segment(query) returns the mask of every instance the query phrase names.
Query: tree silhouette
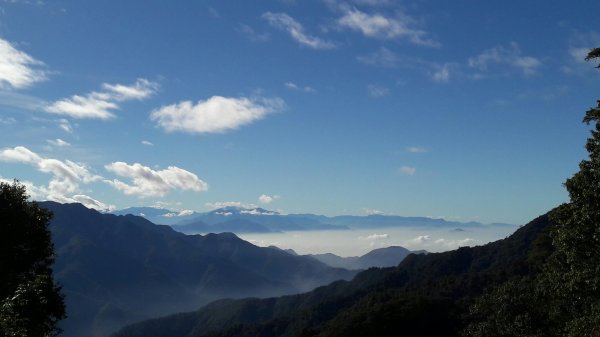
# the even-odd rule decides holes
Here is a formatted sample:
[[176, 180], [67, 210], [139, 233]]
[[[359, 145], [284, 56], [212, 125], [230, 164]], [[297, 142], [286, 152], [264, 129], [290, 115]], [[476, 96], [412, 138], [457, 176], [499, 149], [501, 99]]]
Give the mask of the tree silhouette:
[[0, 337], [29, 337], [56, 336], [60, 331], [56, 325], [62, 319], [66, 317], [63, 297], [60, 293], [60, 287], [53, 281], [52, 268], [54, 250], [48, 225], [52, 215], [49, 211], [41, 208], [34, 202], [29, 202], [25, 187], [16, 181], [11, 184], [0, 182]]

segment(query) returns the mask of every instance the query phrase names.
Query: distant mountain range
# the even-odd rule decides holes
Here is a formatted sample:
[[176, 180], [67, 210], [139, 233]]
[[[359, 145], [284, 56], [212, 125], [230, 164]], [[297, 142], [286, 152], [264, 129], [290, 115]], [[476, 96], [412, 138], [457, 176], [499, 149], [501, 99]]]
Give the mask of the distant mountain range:
[[361, 256], [341, 257], [331, 253], [321, 254], [312, 254], [308, 255], [332, 267], [343, 268], [350, 270], [361, 270], [373, 267], [377, 267], [381, 268], [386, 267], [395, 267], [410, 254], [424, 254], [428, 252], [422, 250], [416, 251], [411, 251], [403, 247], [397, 246], [390, 246], [392, 247], [381, 248], [373, 250], [366, 254]]
[[217, 298], [264, 297], [296, 293], [309, 290], [336, 280], [352, 278], [356, 272], [330, 267], [310, 257], [293, 255], [279, 249], [258, 247], [240, 239], [232, 233], [200, 235], [184, 235], [165, 225], [156, 225], [139, 216], [103, 214], [78, 204], [61, 204], [53, 202], [40, 202], [40, 206], [50, 210], [55, 214], [50, 226], [52, 232], [56, 254], [55, 277], [63, 286], [69, 318], [60, 323], [65, 337], [94, 336], [105, 336], [128, 323], [162, 315], [195, 309]]
[[192, 312], [168, 316], [134, 324], [119, 331], [113, 337], [266, 337], [286, 336], [295, 337], [308, 336], [331, 337], [376, 336], [401, 336], [424, 337], [438, 336], [459, 337], [468, 323], [469, 308], [486, 289], [499, 286], [510, 280], [535, 275], [552, 252], [551, 240], [547, 230], [551, 224], [547, 215], [538, 218], [519, 229], [508, 238], [477, 247], [463, 247], [453, 251], [408, 256], [396, 267], [363, 271], [350, 281], [339, 281], [304, 294], [265, 299], [220, 300]]
[[150, 207], [140, 207], [121, 210], [112, 213], [121, 215], [130, 214], [142, 216], [155, 223], [170, 225], [176, 230], [185, 233], [219, 233], [223, 232], [244, 233], [259, 233], [314, 230], [337, 230], [400, 227], [469, 228], [485, 226], [517, 226], [506, 224], [494, 224], [486, 225], [476, 222], [465, 222], [465, 223], [425, 217], [409, 217], [380, 215], [358, 216], [338, 216], [332, 217], [310, 214], [282, 214], [261, 208], [250, 208], [228, 207], [218, 209], [204, 213], [200, 213], [189, 211], [174, 211]]

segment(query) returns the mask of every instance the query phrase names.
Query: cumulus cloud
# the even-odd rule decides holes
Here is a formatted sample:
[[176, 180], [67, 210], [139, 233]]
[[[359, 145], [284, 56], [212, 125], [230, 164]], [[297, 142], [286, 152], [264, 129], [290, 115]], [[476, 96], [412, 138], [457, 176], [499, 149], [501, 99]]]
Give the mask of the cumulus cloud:
[[114, 208], [114, 206], [105, 204], [88, 196], [80, 194], [80, 184], [88, 184], [102, 179], [102, 177], [91, 173], [85, 165], [77, 163], [67, 160], [63, 161], [51, 158], [45, 158], [22, 146], [18, 146], [14, 148], [7, 148], [0, 151], [0, 161], [27, 164], [36, 167], [40, 172], [49, 173], [53, 176], [47, 186], [36, 186], [30, 182], [24, 183], [32, 198], [49, 200], [66, 203], [81, 203], [90, 208], [105, 211]]
[[280, 198], [280, 196], [278, 195], [269, 195], [263, 194], [258, 197], [259, 202], [263, 204], [269, 204], [275, 200]]
[[124, 162], [114, 162], [104, 166], [107, 170], [118, 175], [132, 180], [132, 184], [128, 184], [117, 179], [109, 180], [104, 180], [108, 184], [127, 195], [136, 195], [140, 197], [151, 197], [156, 196], [160, 197], [164, 196], [171, 191], [176, 189], [185, 190], [192, 190], [197, 192], [206, 191], [208, 188], [208, 184], [200, 179], [193, 173], [174, 166], [170, 166], [164, 170], [155, 170], [137, 163], [130, 165]]
[[48, 143], [53, 146], [60, 147], [66, 147], [71, 145], [70, 143], [63, 140], [59, 138], [58, 138], [54, 140], [47, 140], [47, 144]]
[[83, 96], [77, 95], [56, 101], [51, 104], [46, 106], [44, 110], [50, 113], [64, 115], [80, 119], [98, 119], [107, 120], [115, 117], [114, 111], [120, 108], [119, 102], [131, 100], [142, 100], [149, 97], [158, 90], [158, 84], [145, 79], [138, 79], [133, 85], [112, 84], [102, 83], [103, 91], [89, 93]]
[[508, 47], [498, 46], [488, 49], [479, 54], [468, 59], [468, 63], [469, 67], [477, 69], [483, 72], [488, 70], [492, 65], [508, 65], [521, 71], [526, 76], [534, 75], [542, 64], [540, 60], [534, 57], [523, 55], [517, 43], [513, 42]]
[[24, 52], [17, 49], [9, 42], [0, 38], [0, 88], [8, 88], [21, 89], [29, 87], [35, 83], [43, 81], [47, 79], [46, 72], [40, 69], [44, 64]]
[[303, 26], [297, 21], [285, 13], [275, 13], [267, 12], [262, 15], [262, 18], [266, 20], [271, 26], [287, 31], [293, 39], [302, 45], [315, 49], [330, 49], [335, 48], [335, 44], [331, 42], [306, 34]]
[[211, 210], [229, 207], [241, 208], [250, 209], [257, 208], [257, 205], [250, 203], [246, 203], [235, 201], [226, 201], [224, 202], [212, 202], [214, 203], [209, 202], [205, 204], [206, 207]]
[[405, 15], [399, 15], [396, 17], [388, 17], [381, 14], [368, 14], [357, 9], [347, 6], [342, 6], [343, 16], [336, 21], [340, 28], [345, 28], [357, 31], [368, 37], [380, 39], [404, 39], [409, 41], [414, 44], [433, 47], [438, 47], [439, 43], [428, 37], [428, 34], [424, 31], [415, 27], [415, 20]]
[[415, 174], [416, 172], [416, 168], [411, 166], [401, 166], [399, 169], [399, 173], [403, 174], [404, 175], [409, 175], [411, 176]]
[[239, 98], [233, 98], [218, 96], [214, 96], [204, 101], [200, 101], [195, 104], [189, 101], [185, 101], [175, 104], [162, 107], [152, 112], [151, 119], [157, 122], [159, 126], [168, 132], [179, 131], [191, 133], [220, 133], [236, 129], [243, 126], [264, 118], [268, 114], [277, 111], [282, 110], [285, 104], [281, 99], [277, 98], [269, 99], [265, 98], [257, 99], [251, 99], [243, 97]]

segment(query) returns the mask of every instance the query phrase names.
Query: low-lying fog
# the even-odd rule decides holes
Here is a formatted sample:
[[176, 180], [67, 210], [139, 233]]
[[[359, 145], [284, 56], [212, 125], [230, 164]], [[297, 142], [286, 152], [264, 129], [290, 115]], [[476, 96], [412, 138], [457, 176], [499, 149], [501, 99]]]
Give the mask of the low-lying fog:
[[488, 226], [464, 229], [432, 228], [392, 228], [388, 227], [379, 229], [357, 230], [315, 231], [302, 231], [275, 233], [258, 233], [238, 234], [238, 236], [258, 246], [274, 246], [284, 249], [292, 249], [300, 254], [332, 253], [341, 256], [357, 256], [362, 255], [374, 249], [391, 246], [401, 246], [411, 250], [426, 250], [430, 252], [438, 252], [452, 250], [462, 246], [476, 246], [507, 237], [515, 231], [518, 226]]

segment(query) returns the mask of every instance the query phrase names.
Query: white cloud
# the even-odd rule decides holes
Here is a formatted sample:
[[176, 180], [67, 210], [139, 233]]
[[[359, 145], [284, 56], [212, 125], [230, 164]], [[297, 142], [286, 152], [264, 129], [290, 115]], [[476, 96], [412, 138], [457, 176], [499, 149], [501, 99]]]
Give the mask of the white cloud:
[[71, 133], [73, 133], [73, 129], [69, 121], [65, 119], [60, 119], [58, 122], [58, 126], [63, 130], [66, 132]]
[[357, 59], [358, 61], [368, 65], [380, 66], [385, 67], [396, 67], [400, 61], [400, 57], [385, 47], [381, 47], [379, 50], [367, 55], [363, 56], [358, 56]]
[[242, 210], [241, 209], [240, 214], [259, 215], [267, 215], [265, 216], [277, 215], [277, 213], [276, 212], [266, 211], [267, 212], [260, 211], [257, 209], [252, 209], [248, 210]]
[[368, 92], [371, 97], [379, 98], [380, 97], [387, 96], [390, 92], [388, 88], [374, 84], [370, 84], [366, 87]]
[[38, 68], [43, 65], [42, 62], [35, 59], [29, 55], [17, 49], [8, 41], [0, 39], [0, 87], [19, 89], [29, 87], [35, 83], [43, 81], [47, 79], [45, 71]]
[[401, 166], [399, 169], [399, 171], [401, 174], [413, 176], [416, 172], [416, 168], [415, 167], [407, 166]]
[[153, 146], [155, 145], [151, 142], [146, 140], [142, 140], [141, 143], [142, 144], [148, 146]]
[[60, 147], [66, 147], [71, 145], [71, 144], [59, 138], [58, 138], [54, 140], [47, 140], [48, 143], [53, 146]]
[[448, 248], [453, 249], [460, 248], [458, 247], [470, 246], [474, 245], [477, 241], [477, 240], [470, 238], [451, 240], [440, 238], [434, 242], [435, 244], [442, 245]]
[[151, 96], [158, 91], [159, 87], [158, 83], [150, 81], [146, 79], [141, 78], [136, 80], [134, 84], [128, 86], [120, 84], [108, 84], [106, 83], [102, 84], [102, 88], [106, 91], [110, 93], [112, 99], [117, 101], [136, 100], [142, 100], [147, 98]]
[[428, 152], [426, 148], [418, 146], [413, 146], [411, 147], [407, 147], [406, 150], [407, 152], [414, 153], [424, 153]]
[[197, 192], [206, 191], [208, 188], [208, 184], [200, 179], [193, 173], [174, 166], [170, 166], [166, 169], [157, 171], [137, 163], [130, 165], [124, 162], [114, 162], [104, 166], [107, 170], [120, 176], [131, 179], [133, 184], [128, 184], [116, 179], [104, 181], [127, 195], [136, 195], [141, 197], [164, 196], [172, 190], [178, 189], [183, 190], [192, 190]]
[[364, 213], [368, 215], [381, 215], [385, 214], [384, 212], [379, 210], [366, 208], [363, 208]]
[[6, 117], [8, 118], [0, 117], [0, 124], [5, 125], [12, 125], [16, 123], [16, 119], [12, 117]]
[[432, 73], [431, 78], [434, 82], [439, 83], [446, 83], [450, 80], [451, 76], [451, 69], [452, 65], [450, 64], [444, 64], [440, 66], [435, 67], [438, 68]]
[[307, 86], [301, 87], [296, 84], [292, 82], [287, 82], [283, 84], [285, 85], [285, 87], [291, 90], [307, 92], [308, 93], [312, 93], [317, 91], [313, 88], [309, 86]]
[[323, 40], [317, 37], [311, 36], [306, 34], [302, 25], [297, 21], [285, 13], [275, 13], [267, 12], [262, 15], [262, 18], [266, 20], [272, 26], [287, 31], [291, 36], [295, 40], [302, 45], [304, 45], [314, 49], [330, 49], [335, 48], [335, 44], [331, 42]]
[[431, 239], [432, 238], [428, 235], [420, 235], [410, 240], [411, 243], [416, 244], [423, 244], [430, 241]]
[[84, 96], [76, 95], [56, 101], [47, 106], [43, 109], [48, 112], [72, 117], [82, 119], [86, 118], [107, 120], [115, 117], [114, 110], [118, 110], [120, 107], [118, 103], [129, 100], [141, 100], [147, 98], [153, 94], [158, 90], [158, 84], [145, 79], [139, 79], [133, 84], [128, 86], [120, 84], [102, 84], [103, 92], [92, 92]]
[[489, 67], [494, 64], [504, 64], [519, 69], [525, 76], [529, 76], [535, 74], [542, 63], [539, 59], [529, 56], [522, 55], [521, 51], [517, 43], [513, 42], [508, 47], [498, 46], [488, 49], [478, 55], [468, 59], [468, 63], [469, 67], [475, 68], [481, 71], [488, 71]]
[[74, 195], [72, 198], [73, 202], [77, 202], [82, 204], [88, 208], [89, 208], [104, 212], [108, 212], [112, 211], [116, 209], [115, 205], [106, 204], [91, 197], [86, 195]]
[[265, 33], [258, 33], [251, 27], [247, 25], [243, 24], [239, 27], [238, 31], [246, 36], [250, 41], [257, 42], [264, 42], [269, 40], [269, 34]]
[[285, 105], [284, 101], [278, 98], [269, 99], [265, 98], [257, 99], [251, 99], [243, 97], [239, 98], [231, 98], [219, 96], [214, 96], [205, 101], [200, 101], [195, 105], [189, 101], [185, 101], [175, 104], [161, 107], [151, 113], [151, 119], [157, 121], [158, 125], [169, 132], [180, 131], [191, 133], [220, 133], [235, 129], [263, 118], [269, 113], [281, 110]]
[[364, 36], [380, 39], [405, 39], [415, 44], [420, 45], [434, 47], [438, 47], [439, 43], [426, 36], [428, 35], [425, 31], [412, 27], [416, 24], [413, 19], [405, 15], [399, 15], [395, 18], [385, 16], [381, 14], [368, 14], [357, 9], [346, 6], [342, 6], [343, 16], [336, 21], [339, 27], [361, 32]]
[[366, 237], [367, 240], [377, 240], [390, 238], [388, 234], [373, 234]]
[[91, 173], [85, 165], [76, 163], [69, 160], [63, 161], [51, 158], [45, 158], [33, 152], [25, 147], [19, 146], [12, 149], [8, 148], [0, 151], [0, 161], [27, 164], [35, 167], [41, 172], [53, 174], [47, 187], [37, 187], [32, 184], [28, 185], [28, 191], [38, 199], [44, 199], [62, 202], [79, 202], [85, 205], [97, 205], [92, 208], [100, 209], [103, 204], [79, 193], [80, 189], [80, 184], [88, 184], [103, 178]]
[[245, 203], [234, 201], [225, 201], [227, 202], [222, 202], [206, 203], [205, 206], [210, 209], [218, 209], [228, 207], [242, 208], [249, 209], [257, 208], [257, 205], [250, 203]]
[[190, 210], [183, 210], [175, 214], [174, 212], [168, 213], [162, 215], [160, 216], [170, 218], [177, 217], [181, 217], [188, 216], [194, 214], [194, 211]]
[[265, 194], [263, 194], [258, 197], [259, 202], [263, 204], [269, 204], [275, 200], [280, 198], [280, 196], [278, 195], [274, 195], [270, 196]]

